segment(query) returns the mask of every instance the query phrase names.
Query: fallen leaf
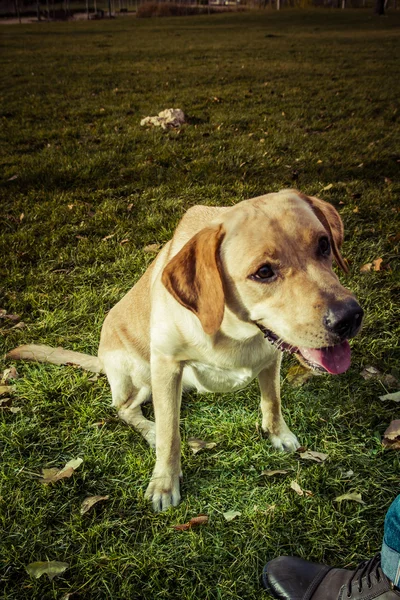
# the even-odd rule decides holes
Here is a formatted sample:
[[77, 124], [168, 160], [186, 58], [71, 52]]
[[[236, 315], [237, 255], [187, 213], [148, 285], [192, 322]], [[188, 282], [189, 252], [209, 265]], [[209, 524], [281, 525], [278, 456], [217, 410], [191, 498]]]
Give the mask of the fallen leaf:
[[132, 209], [134, 205], [135, 204], [131, 203], [127, 206], [127, 210], [129, 213]]
[[359, 213], [359, 209], [357, 205], [353, 210], [353, 213]]
[[15, 414], [21, 412], [22, 410], [22, 408], [20, 407], [10, 407], [9, 410], [10, 412]]
[[360, 272], [363, 273], [370, 272], [372, 268], [372, 263], [366, 263], [360, 268]]
[[370, 366], [365, 367], [361, 373], [360, 373], [362, 377], [366, 380], [374, 378], [377, 378], [381, 376], [381, 372], [375, 367], [370, 365]]
[[385, 385], [389, 387], [393, 387], [397, 386], [399, 382], [397, 378], [390, 374], [388, 374], [383, 376], [382, 380]]
[[1, 318], [13, 321], [19, 321], [20, 317], [20, 315], [14, 314], [8, 314], [4, 311], [2, 310], [0, 313], [0, 318]]
[[382, 444], [385, 447], [389, 449], [400, 449], [400, 419], [392, 421], [389, 426], [384, 433]]
[[120, 245], [123, 245], [129, 242], [129, 239], [127, 238], [125, 239], [123, 239], [120, 243]]
[[289, 472], [285, 470], [281, 470], [277, 469], [278, 470], [265, 470], [261, 472], [261, 475], [263, 475], [271, 477], [278, 474], [286, 474]]
[[311, 496], [314, 494], [309, 490], [303, 490], [298, 483], [294, 480], [290, 483], [291, 490], [292, 488], [298, 495], [303, 496]]
[[349, 479], [354, 476], [354, 472], [353, 470], [349, 470], [343, 473], [342, 474], [342, 478], [345, 479]]
[[373, 261], [373, 270], [376, 271], [380, 271], [381, 269], [381, 265], [383, 261], [384, 260], [380, 257]]
[[29, 575], [37, 579], [41, 577], [43, 574], [47, 574], [51, 582], [56, 576], [60, 575], [69, 567], [69, 563], [62, 562], [56, 561], [39, 561], [27, 565], [26, 569]]
[[225, 520], [229, 522], [233, 520], [237, 517], [241, 515], [242, 513], [239, 511], [238, 511], [231, 510], [224, 513], [223, 514]]
[[202, 440], [195, 438], [189, 438], [188, 440], [188, 444], [189, 446], [192, 450], [193, 454], [197, 454], [200, 450], [205, 449], [210, 449], [214, 448], [217, 444], [214, 442], [206, 442]]
[[0, 385], [0, 396], [7, 394], [12, 393], [14, 389], [12, 386], [2, 385]]
[[19, 219], [21, 223], [22, 221], [23, 220], [25, 216], [24, 213], [21, 213]]
[[104, 496], [94, 495], [96, 496], [92, 496], [85, 498], [81, 505], [80, 513], [82, 515], [88, 512], [93, 506], [99, 502], [108, 500], [110, 496], [108, 495]]
[[300, 455], [301, 458], [306, 460], [310, 460], [314, 461], [318, 463], [323, 463], [328, 457], [328, 455], [320, 452], [308, 450], [304, 451], [306, 452], [301, 452]]
[[385, 394], [386, 395], [379, 396], [379, 399], [383, 401], [389, 400], [392, 401], [396, 402], [400, 402], [400, 391], [397, 391], [397, 392]]
[[5, 384], [9, 381], [18, 379], [19, 377], [18, 373], [15, 367], [12, 367], [5, 369], [1, 378], [1, 384]]
[[299, 387], [311, 378], [313, 377], [313, 372], [308, 368], [300, 364], [298, 364], [289, 368], [287, 375], [287, 381], [294, 387]]
[[39, 480], [42, 484], [54, 483], [59, 480], [64, 478], [68, 478], [72, 476], [77, 468], [82, 464], [83, 460], [84, 459], [79, 458], [70, 460], [62, 469], [57, 468], [42, 469], [42, 476]]
[[182, 524], [175, 525], [174, 524], [173, 529], [181, 531], [184, 531], [203, 524], [207, 523], [209, 518], [205, 515], [200, 515], [196, 517], [191, 518], [189, 522]]
[[143, 248], [143, 252], [148, 253], [156, 253], [160, 250], [161, 246], [161, 244], [153, 243], [155, 244], [150, 244], [146, 246]]
[[267, 515], [272, 512], [276, 509], [276, 504], [270, 504], [272, 505], [267, 505], [265, 509], [264, 510], [260, 508], [259, 507], [258, 505], [254, 505], [253, 507], [253, 511], [259, 513]]
[[113, 234], [108, 235], [103, 238], [102, 237], [102, 241], [105, 241], [110, 239], [114, 237], [116, 235], [115, 233]]
[[13, 329], [22, 329], [26, 327], [26, 324], [22, 321], [21, 321], [12, 327], [10, 328]]
[[332, 182], [331, 184], [326, 185], [328, 186], [323, 187], [323, 191], [326, 191], [332, 188], [333, 186]]
[[372, 263], [367, 263], [363, 265], [360, 269], [360, 272], [363, 273], [373, 271], [377, 272], [381, 270], [382, 266], [383, 259], [380, 257], [370, 262]]
[[354, 501], [364, 505], [366, 504], [362, 499], [362, 497], [360, 493], [352, 492], [350, 493], [346, 493], [335, 498], [336, 503], [337, 502], [341, 502], [345, 500]]
[[17, 179], [18, 177], [18, 175], [14, 175], [10, 177], [7, 181], [12, 181]]

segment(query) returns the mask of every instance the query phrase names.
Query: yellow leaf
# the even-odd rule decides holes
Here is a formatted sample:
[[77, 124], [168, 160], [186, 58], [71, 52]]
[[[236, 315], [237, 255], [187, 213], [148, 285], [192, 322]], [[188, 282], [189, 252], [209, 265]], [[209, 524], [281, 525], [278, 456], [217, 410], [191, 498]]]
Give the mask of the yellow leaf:
[[309, 379], [313, 377], [313, 372], [308, 368], [300, 364], [292, 366], [288, 371], [287, 376], [287, 381], [292, 384], [293, 387], [299, 387], [305, 383]]

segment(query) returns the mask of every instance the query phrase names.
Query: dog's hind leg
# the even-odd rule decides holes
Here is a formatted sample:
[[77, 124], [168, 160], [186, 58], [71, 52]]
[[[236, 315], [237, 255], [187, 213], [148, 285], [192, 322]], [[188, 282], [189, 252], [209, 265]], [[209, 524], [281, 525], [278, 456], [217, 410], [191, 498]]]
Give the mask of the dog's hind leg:
[[151, 394], [151, 390], [150, 386], [135, 387], [130, 375], [118, 369], [113, 369], [106, 373], [110, 384], [112, 395], [112, 404], [117, 410], [119, 416], [124, 422], [133, 427], [140, 433], [152, 448], [155, 448], [155, 423], [145, 418], [142, 413], [141, 404], [150, 399]]

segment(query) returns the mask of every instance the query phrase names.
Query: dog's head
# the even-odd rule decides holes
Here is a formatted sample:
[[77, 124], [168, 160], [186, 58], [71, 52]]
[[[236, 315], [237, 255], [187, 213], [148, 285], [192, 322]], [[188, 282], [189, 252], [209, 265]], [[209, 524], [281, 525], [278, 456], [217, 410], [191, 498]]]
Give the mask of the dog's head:
[[294, 190], [284, 190], [276, 194], [271, 194], [242, 202], [226, 210], [218, 221], [196, 234], [165, 267], [162, 277], [163, 283], [176, 300], [197, 315], [206, 333], [213, 336], [220, 328], [226, 307], [242, 321], [258, 327], [269, 341], [282, 350], [298, 354], [299, 358], [316, 369], [333, 373], [342, 373], [350, 366], [350, 352], [348, 339], [356, 335], [361, 326], [363, 311], [350, 291], [342, 286], [332, 268], [333, 259], [344, 272], [348, 269], [340, 253], [343, 236], [343, 226], [337, 211], [329, 204], [317, 198], [305, 196]]

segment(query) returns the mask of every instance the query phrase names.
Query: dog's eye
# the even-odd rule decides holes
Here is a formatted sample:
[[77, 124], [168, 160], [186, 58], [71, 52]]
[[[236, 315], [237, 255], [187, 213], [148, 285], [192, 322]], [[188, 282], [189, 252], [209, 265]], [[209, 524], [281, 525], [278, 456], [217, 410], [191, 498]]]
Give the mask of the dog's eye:
[[321, 237], [318, 243], [318, 248], [320, 255], [324, 256], [325, 257], [329, 256], [331, 252], [331, 247], [329, 239], [326, 237]]
[[266, 281], [271, 279], [275, 277], [275, 274], [270, 264], [265, 264], [260, 267], [252, 277], [254, 280], [261, 281]]

